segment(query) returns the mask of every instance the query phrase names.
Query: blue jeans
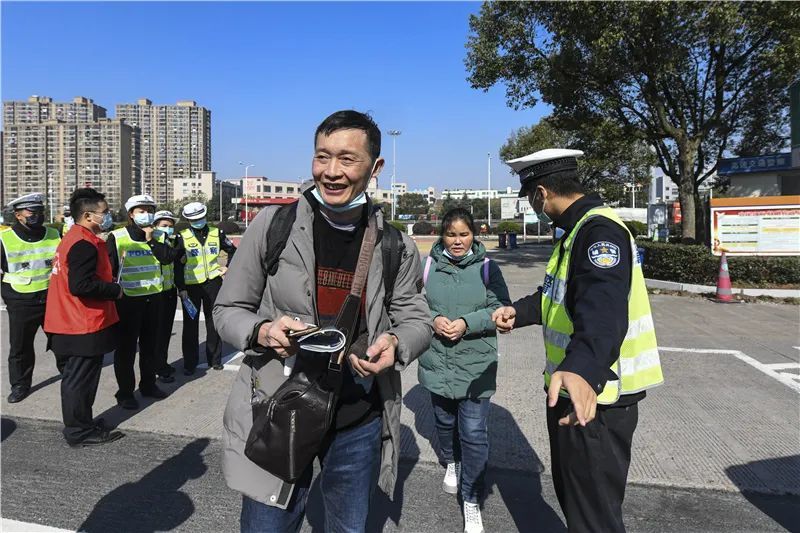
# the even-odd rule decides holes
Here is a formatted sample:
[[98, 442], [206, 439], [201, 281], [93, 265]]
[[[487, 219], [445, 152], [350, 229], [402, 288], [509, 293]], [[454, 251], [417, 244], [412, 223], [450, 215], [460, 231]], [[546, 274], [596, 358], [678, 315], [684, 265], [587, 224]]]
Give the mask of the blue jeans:
[[[365, 531], [371, 497], [377, 478], [380, 461], [381, 439], [381, 417], [369, 423], [351, 430], [337, 432], [320, 453], [319, 458], [321, 466], [320, 485], [325, 511], [325, 531], [329, 533], [353, 533]], [[287, 533], [299, 531], [303, 523], [307, 499], [313, 476], [313, 463], [294, 486], [294, 492], [287, 509], [270, 506], [244, 496], [243, 501], [240, 526], [242, 533]]]
[[431, 393], [435, 421], [442, 459], [447, 463], [454, 462], [461, 462], [461, 496], [465, 502], [479, 503], [483, 495], [483, 488], [488, 461], [489, 449], [487, 422], [490, 403], [490, 399], [450, 399]]

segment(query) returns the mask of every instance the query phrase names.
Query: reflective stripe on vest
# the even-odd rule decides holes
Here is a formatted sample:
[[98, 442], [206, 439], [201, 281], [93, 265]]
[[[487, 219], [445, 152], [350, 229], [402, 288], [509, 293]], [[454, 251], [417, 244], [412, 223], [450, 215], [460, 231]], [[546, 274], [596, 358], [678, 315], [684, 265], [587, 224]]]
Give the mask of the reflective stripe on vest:
[[55, 229], [47, 227], [44, 238], [40, 241], [32, 242], [24, 241], [12, 230], [3, 231], [0, 235], [8, 265], [8, 270], [3, 276], [3, 282], [9, 283], [14, 290], [19, 293], [33, 293], [48, 289], [53, 260], [57, 248], [61, 240], [59, 234]]
[[[589, 210], [579, 221], [570, 234], [564, 237], [556, 246], [548, 263], [542, 293], [541, 307], [543, 322], [543, 333], [547, 360], [545, 371], [545, 386], [549, 387], [551, 377], [565, 357], [565, 352], [575, 328], [565, 306], [572, 243], [583, 224], [593, 217], [603, 216], [623, 227], [630, 238], [633, 264], [630, 292], [628, 296], [628, 330], [620, 348], [620, 356], [610, 368], [620, 379], [608, 381], [598, 399], [599, 404], [614, 404], [621, 394], [630, 394], [651, 388], [663, 382], [663, 377], [648, 296], [635, 242], [624, 224], [610, 208], [600, 207]], [[562, 389], [561, 396], [569, 396]]]
[[133, 297], [154, 294], [161, 292], [163, 283], [162, 281], [160, 263], [155, 257], [148, 243], [133, 240], [125, 227], [112, 232], [115, 237], [116, 248], [121, 270], [120, 283], [125, 295]]
[[208, 235], [203, 245], [190, 229], [186, 229], [181, 232], [186, 252], [186, 262], [184, 270], [185, 284], [190, 285], [197, 285], [216, 278], [221, 275], [218, 260], [220, 248], [219, 228], [209, 227]]
[[[163, 282], [163, 290], [166, 291], [171, 289], [175, 286], [174, 281], [174, 264], [172, 263], [166, 265], [160, 264]], [[165, 238], [167, 237], [163, 234], [157, 238], [160, 243], [166, 243], [169, 247], [174, 247], [174, 240]]]

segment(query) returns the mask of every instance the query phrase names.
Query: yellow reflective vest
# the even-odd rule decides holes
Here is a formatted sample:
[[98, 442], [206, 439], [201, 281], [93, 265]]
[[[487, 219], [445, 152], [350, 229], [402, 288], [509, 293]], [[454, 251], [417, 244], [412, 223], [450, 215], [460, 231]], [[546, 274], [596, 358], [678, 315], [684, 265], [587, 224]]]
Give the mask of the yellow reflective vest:
[[[174, 266], [173, 262], [168, 264], [160, 264], [163, 282], [162, 290], [167, 291], [175, 287], [174, 278]], [[164, 243], [171, 247], [175, 247], [174, 239], [168, 239], [165, 235], [161, 234], [157, 239], [159, 242]]]
[[28, 242], [22, 239], [11, 229], [0, 232], [0, 238], [7, 261], [9, 271], [4, 273], [2, 282], [9, 283], [17, 293], [33, 293], [48, 289], [53, 260], [57, 248], [61, 240], [57, 230], [47, 226], [44, 239], [34, 242]]
[[121, 228], [111, 232], [114, 236], [120, 269], [120, 283], [126, 296], [145, 296], [162, 292], [163, 282], [160, 263], [156, 258], [147, 242], [140, 242], [132, 239], [126, 228]]
[[184, 269], [184, 279], [186, 285], [198, 285], [219, 277], [221, 273], [219, 264], [220, 242], [219, 228], [210, 227], [204, 245], [199, 240], [190, 229], [184, 229], [181, 233], [184, 243], [186, 255], [186, 263]]
[[[603, 216], [620, 225], [630, 237], [633, 262], [631, 285], [628, 301], [628, 330], [620, 350], [619, 358], [612, 364], [611, 369], [620, 379], [608, 381], [598, 399], [599, 404], [614, 404], [621, 394], [631, 394], [651, 388], [664, 382], [662, 372], [649, 300], [635, 242], [627, 228], [611, 208], [598, 207], [588, 211], [576, 224], [570, 234], [563, 237], [563, 247], [557, 244], [548, 263], [541, 301], [542, 321], [546, 355], [545, 384], [549, 388], [551, 376], [565, 358], [566, 349], [574, 331], [574, 326], [565, 306], [565, 297], [568, 284], [568, 275], [573, 242], [583, 224], [594, 217]], [[561, 396], [569, 396], [562, 389]]]

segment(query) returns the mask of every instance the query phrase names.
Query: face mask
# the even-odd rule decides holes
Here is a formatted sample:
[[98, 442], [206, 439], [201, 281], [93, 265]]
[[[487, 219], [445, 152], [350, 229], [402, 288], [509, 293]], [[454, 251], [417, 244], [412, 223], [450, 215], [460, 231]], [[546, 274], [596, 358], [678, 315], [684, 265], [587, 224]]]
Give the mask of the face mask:
[[191, 227], [195, 229], [201, 229], [206, 226], [206, 219], [204, 218], [199, 220], [193, 221], [190, 222]]
[[38, 213], [33, 215], [25, 217], [25, 225], [32, 228], [36, 228], [41, 226], [44, 222], [44, 213]]
[[[365, 192], [363, 192], [351, 200], [348, 204], [341, 206], [332, 206], [325, 202], [317, 187], [315, 187], [312, 191], [313, 196], [327, 209], [335, 213], [340, 213], [349, 211], [367, 203], [367, 200]], [[373, 164], [372, 168], [367, 179], [371, 179], [376, 167], [377, 159]]]
[[443, 255], [452, 260], [459, 260], [470, 256], [474, 254], [474, 253], [471, 248], [468, 250], [466, 254], [460, 256], [456, 256], [452, 255], [446, 248], [443, 251]]
[[164, 235], [169, 238], [173, 234], [174, 228], [172, 227], [157, 227], [159, 228], [155, 228], [153, 233], [157, 237]]
[[539, 194], [538, 189], [534, 196], [533, 201], [531, 204], [534, 214], [538, 217], [539, 221], [545, 224], [552, 224], [552, 219], [544, 212], [544, 207], [546, 200], [543, 199], [542, 210], [541, 212], [537, 212], [534, 207], [533, 207], [535, 203], [536, 197]]
[[147, 227], [152, 225], [154, 220], [154, 213], [145, 212], [147, 213], [138, 213], [134, 215], [133, 219], [136, 224], [140, 227]]
[[[113, 225], [113, 218], [111, 213], [106, 213], [102, 215], [102, 219], [99, 226], [102, 231], [106, 231], [110, 229]], [[92, 216], [101, 216], [96, 213], [91, 213]]]

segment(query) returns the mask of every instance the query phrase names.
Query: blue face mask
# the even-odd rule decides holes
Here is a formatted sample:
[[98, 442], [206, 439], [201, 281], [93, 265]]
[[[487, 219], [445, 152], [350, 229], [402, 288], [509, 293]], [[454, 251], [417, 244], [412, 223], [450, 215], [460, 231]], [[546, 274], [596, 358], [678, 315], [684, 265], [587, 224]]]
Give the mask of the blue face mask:
[[173, 235], [174, 229], [173, 227], [157, 227], [159, 228], [155, 228], [153, 233], [155, 237], [159, 237], [162, 235], [164, 235], [169, 238]]
[[205, 218], [194, 221], [191, 221], [190, 224], [192, 228], [197, 229], [201, 229], [205, 227], [206, 225], [206, 220]]
[[[99, 226], [102, 231], [108, 231], [113, 225], [113, 218], [111, 213], [105, 213], [102, 215], [102, 219]], [[91, 213], [92, 216], [100, 216], [99, 214], [95, 213]]]
[[133, 219], [136, 224], [140, 227], [145, 227], [152, 226], [154, 219], [154, 213], [145, 212], [147, 213], [138, 213], [134, 215]]
[[542, 212], [537, 212], [534, 207], [533, 207], [535, 203], [536, 197], [539, 193], [537, 190], [531, 203], [531, 206], [535, 215], [536, 215], [540, 222], [547, 224], [552, 224], [552, 220], [544, 211], [544, 205], [546, 200], [543, 199], [542, 208]]

